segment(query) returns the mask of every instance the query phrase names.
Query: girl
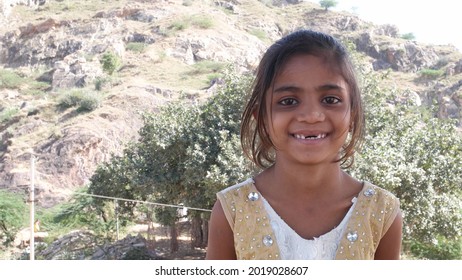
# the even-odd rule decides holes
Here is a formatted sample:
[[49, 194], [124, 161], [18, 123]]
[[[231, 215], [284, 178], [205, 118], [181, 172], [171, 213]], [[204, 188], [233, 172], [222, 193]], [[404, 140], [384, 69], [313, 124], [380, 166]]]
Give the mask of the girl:
[[241, 138], [243, 149], [253, 162], [265, 170], [253, 178], [219, 192], [211, 215], [207, 259], [399, 259], [400, 254], [402, 221], [397, 198], [385, 190], [366, 182], [360, 182], [342, 170], [342, 166], [348, 167], [352, 164], [354, 152], [363, 136], [364, 126], [364, 114], [359, 91], [352, 64], [345, 49], [337, 40], [326, 34], [305, 30], [301, 30], [288, 35], [271, 46], [263, 56], [258, 69], [251, 96], [242, 117]]

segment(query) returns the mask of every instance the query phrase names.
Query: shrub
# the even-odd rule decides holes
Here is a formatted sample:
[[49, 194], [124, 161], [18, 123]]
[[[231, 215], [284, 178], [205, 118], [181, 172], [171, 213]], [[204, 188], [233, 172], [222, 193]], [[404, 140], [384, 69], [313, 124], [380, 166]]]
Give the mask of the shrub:
[[425, 243], [417, 241], [411, 242], [410, 249], [411, 253], [416, 257], [421, 259], [444, 260], [456, 260], [462, 258], [462, 240], [448, 240], [442, 237], [436, 239], [434, 243]]
[[184, 30], [188, 28], [190, 23], [184, 20], [180, 20], [180, 21], [173, 22], [169, 27], [168, 29], [178, 31]]
[[7, 122], [13, 118], [19, 111], [18, 108], [7, 108], [0, 112], [0, 123]]
[[[106, 203], [108, 205], [101, 208], [96, 208], [95, 198], [84, 195], [87, 191], [86, 188], [81, 188], [67, 201], [61, 204], [55, 205], [54, 207], [45, 209], [38, 209], [37, 213], [37, 217], [41, 222], [41, 227], [50, 234], [44, 242], [51, 243], [58, 238], [66, 234], [75, 229], [88, 230], [92, 230], [92, 239], [97, 244], [101, 244], [115, 240], [115, 231], [116, 227], [114, 213], [114, 205], [112, 201]], [[70, 246], [66, 246], [67, 251]]]
[[17, 89], [24, 83], [24, 79], [21, 76], [14, 72], [9, 70], [1, 69], [0, 70], [0, 88]]
[[460, 207], [462, 200], [460, 188], [462, 184], [462, 139], [454, 121], [439, 119], [433, 116], [432, 110], [418, 105], [406, 98], [400, 101], [397, 96], [405, 96], [409, 93], [381, 88], [378, 82], [381, 78], [371, 72], [363, 72], [362, 78], [363, 98], [366, 110], [367, 133], [361, 151], [355, 159], [355, 164], [350, 171], [353, 176], [359, 179], [375, 183], [395, 194], [400, 200], [404, 219], [403, 230], [403, 251], [419, 258], [443, 259], [460, 255], [459, 245], [453, 241], [460, 240], [460, 233], [462, 229], [462, 217]]
[[115, 54], [111, 52], [108, 52], [104, 54], [101, 59], [100, 62], [102, 65], [103, 70], [109, 74], [110, 75], [112, 75], [115, 71], [119, 69], [121, 65], [121, 59]]
[[78, 112], [87, 111], [91, 111], [99, 107], [101, 103], [102, 98], [100, 94], [96, 92], [79, 89], [76, 89], [66, 93], [61, 96], [58, 101], [58, 107], [65, 108], [76, 107]]
[[97, 77], [95, 80], [95, 90], [100, 91], [102, 91], [106, 86], [111, 87], [112, 87], [112, 85], [113, 81], [111, 77]]
[[219, 72], [224, 69], [226, 65], [226, 63], [207, 60], [202, 60], [204, 61], [200, 61], [193, 65], [194, 69], [188, 72], [187, 74], [196, 75]]
[[183, 6], [192, 6], [193, 3], [192, 0], [183, 0]]
[[145, 51], [147, 44], [140, 42], [130, 42], [126, 45], [126, 49], [131, 51], [134, 52], [139, 53], [143, 53]]
[[46, 94], [46, 91], [50, 89], [50, 84], [46, 82], [36, 81], [35, 80], [33, 81], [28, 83], [28, 87], [21, 92], [25, 92], [24, 93], [29, 95], [42, 96]]
[[267, 36], [266, 32], [260, 29], [253, 29], [249, 31], [250, 34], [260, 39], [260, 40], [264, 41], [268, 40], [268, 36]]
[[9, 246], [13, 242], [16, 235], [19, 230], [26, 222], [26, 207], [22, 197], [20, 195], [9, 192], [5, 190], [0, 190], [0, 240], [4, 240], [4, 245]]
[[431, 80], [436, 79], [440, 77], [444, 74], [444, 72], [443, 70], [435, 69], [430, 69], [426, 68], [428, 69], [422, 69], [419, 73], [421, 78], [422, 78], [426, 80]]
[[415, 40], [415, 36], [412, 32], [410, 33], [406, 33], [402, 35], [401, 36], [402, 39], [409, 40]]
[[190, 17], [186, 17], [177, 21], [173, 22], [168, 28], [169, 30], [178, 31], [184, 30], [190, 27], [190, 25], [194, 26], [195, 27], [203, 29], [207, 29], [212, 28], [214, 24], [212, 19], [210, 17], [201, 15], [197, 15]]
[[101, 95], [97, 94], [86, 94], [82, 100], [81, 98], [79, 105], [77, 109], [77, 111], [81, 112], [86, 111], [92, 111], [100, 107], [101, 103]]
[[122, 256], [122, 260], [152, 260], [157, 258], [152, 254], [150, 253], [146, 247], [135, 247], [133, 248], [132, 248], [128, 251]]
[[191, 19], [191, 21], [193, 26], [203, 29], [209, 29], [209, 28], [213, 27], [214, 24], [212, 19], [210, 17], [206, 16], [196, 16]]

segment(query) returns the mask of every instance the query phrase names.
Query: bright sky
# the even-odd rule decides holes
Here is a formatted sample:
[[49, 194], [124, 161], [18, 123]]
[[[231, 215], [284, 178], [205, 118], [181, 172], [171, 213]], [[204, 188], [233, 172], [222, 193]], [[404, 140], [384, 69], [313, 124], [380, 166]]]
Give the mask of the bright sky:
[[[455, 46], [462, 52], [462, 14], [459, 1], [449, 0], [428, 1], [424, 0], [338, 0], [338, 5], [332, 10], [341, 11], [347, 11], [356, 14], [362, 19], [379, 24], [394, 24], [399, 28], [400, 34], [413, 33], [417, 42], [427, 43], [441, 45], [451, 44]], [[310, 2], [320, 3], [315, 0]]]

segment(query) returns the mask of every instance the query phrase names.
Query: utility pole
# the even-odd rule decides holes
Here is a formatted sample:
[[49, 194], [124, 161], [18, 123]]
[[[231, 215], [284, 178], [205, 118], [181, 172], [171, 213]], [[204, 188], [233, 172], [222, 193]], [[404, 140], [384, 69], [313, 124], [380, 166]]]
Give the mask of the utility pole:
[[35, 217], [34, 219], [35, 213], [35, 162], [35, 158], [33, 154], [31, 154], [31, 175], [30, 196], [29, 200], [30, 204], [30, 260], [34, 260], [35, 258], [35, 244], [34, 227]]
[[119, 239], [119, 220], [118, 205], [118, 201], [116, 198], [114, 201], [115, 209], [116, 225], [116, 236], [118, 242]]

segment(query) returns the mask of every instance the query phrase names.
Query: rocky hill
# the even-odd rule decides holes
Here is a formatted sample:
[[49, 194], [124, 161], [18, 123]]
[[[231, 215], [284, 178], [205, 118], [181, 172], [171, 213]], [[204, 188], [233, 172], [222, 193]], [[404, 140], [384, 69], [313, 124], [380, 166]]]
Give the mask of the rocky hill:
[[[144, 0], [126, 1], [86, 0], [11, 1], [2, 0], [0, 4], [0, 144], [0, 187], [23, 193], [29, 187], [31, 154], [37, 158], [36, 183], [40, 205], [48, 207], [66, 199], [75, 189], [87, 183], [98, 164], [121, 152], [125, 144], [136, 140], [138, 129], [142, 126], [142, 112], [155, 112], [158, 107], [182, 93], [193, 99], [205, 97], [212, 92], [220, 70], [229, 63], [242, 71], [254, 70], [262, 53], [271, 42], [295, 29], [308, 28], [328, 32], [346, 42], [352, 42], [374, 71], [389, 71], [388, 87], [412, 90], [424, 106], [437, 102], [440, 116], [461, 120], [462, 55], [453, 46], [436, 46], [403, 39], [395, 26], [389, 25], [378, 26], [360, 19], [352, 14], [327, 11], [312, 2], [297, 0]], [[84, 111], [72, 106], [63, 106], [63, 96], [78, 89], [98, 97], [98, 106], [95, 110]], [[120, 59], [120, 66], [114, 74], [109, 75], [101, 62], [104, 55], [109, 53]]]

